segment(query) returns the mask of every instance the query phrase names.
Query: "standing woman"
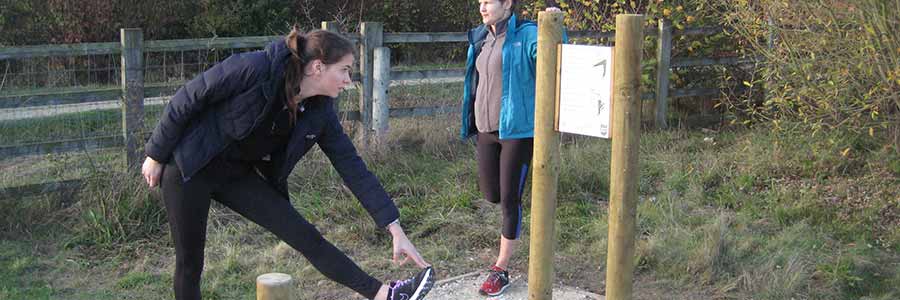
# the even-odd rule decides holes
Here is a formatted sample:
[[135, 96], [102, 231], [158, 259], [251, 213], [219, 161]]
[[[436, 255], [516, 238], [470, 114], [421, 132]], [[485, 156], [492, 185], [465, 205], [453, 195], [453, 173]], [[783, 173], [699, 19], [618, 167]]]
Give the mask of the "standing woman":
[[[141, 172], [150, 186], [160, 185], [176, 253], [174, 284], [175, 299], [201, 299], [200, 279], [203, 268], [208, 212], [212, 198], [268, 230], [304, 255], [314, 267], [327, 277], [370, 299], [422, 299], [433, 285], [433, 271], [409, 241], [399, 223], [399, 212], [374, 175], [369, 172], [342, 128], [333, 106], [333, 100], [350, 82], [350, 72], [354, 60], [352, 43], [336, 34], [319, 30], [303, 34], [295, 28], [285, 39], [273, 42], [265, 50], [237, 54], [214, 66], [182, 87], [166, 106], [159, 122], [145, 147], [147, 156]], [[324, 238], [291, 204], [286, 180], [296, 164], [314, 144], [318, 144], [354, 194], [379, 227], [385, 228], [393, 235], [393, 257], [395, 262], [405, 255], [401, 265], [411, 259], [424, 270], [410, 279], [383, 284], [362, 270], [342, 252]]]
[[[468, 32], [469, 43], [463, 101], [461, 135], [463, 139], [476, 135], [476, 147], [479, 176], [479, 186], [487, 201], [500, 204], [502, 212], [502, 223], [499, 254], [495, 263], [489, 267], [488, 274], [479, 291], [483, 295], [493, 296], [500, 295], [509, 285], [508, 265], [516, 248], [521, 231], [522, 211], [522, 195], [532, 158], [533, 143], [535, 92], [535, 74], [537, 50], [537, 26], [534, 22], [520, 19], [514, 14], [517, 0], [479, 0], [482, 19], [484, 24]], [[546, 11], [559, 11], [558, 7], [549, 7]]]

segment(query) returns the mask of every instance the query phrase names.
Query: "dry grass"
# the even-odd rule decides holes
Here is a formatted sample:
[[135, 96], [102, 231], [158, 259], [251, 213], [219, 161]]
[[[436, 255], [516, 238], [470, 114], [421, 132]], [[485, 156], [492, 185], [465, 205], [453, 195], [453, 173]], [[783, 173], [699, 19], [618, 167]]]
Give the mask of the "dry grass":
[[[637, 299], [791, 299], [840, 299], [853, 298], [890, 299], [897, 296], [900, 282], [897, 223], [897, 177], [881, 151], [861, 152], [857, 158], [870, 163], [846, 162], [815, 142], [822, 138], [776, 133], [763, 129], [726, 129], [707, 133], [686, 131], [646, 132], [642, 141], [636, 289]], [[442, 278], [482, 269], [494, 260], [500, 209], [479, 199], [473, 145], [457, 139], [457, 115], [444, 116], [393, 120], [391, 135], [380, 150], [363, 153], [366, 160], [401, 209], [405, 229], [424, 256], [437, 267]], [[129, 229], [143, 234], [124, 240], [76, 239], [87, 220], [79, 217], [101, 199], [122, 199], [117, 193], [92, 193], [88, 190], [80, 194], [82, 212], [54, 222], [52, 218], [26, 235], [24, 227], [6, 227], [0, 249], [4, 259], [18, 257], [2, 276], [15, 279], [16, 284], [0, 286], [13, 296], [77, 299], [116, 299], [123, 296], [149, 300], [169, 293], [173, 255], [165, 223], [148, 220]], [[557, 279], [567, 284], [602, 293], [606, 250], [609, 141], [567, 136], [563, 138], [557, 229]], [[352, 299], [351, 292], [325, 279], [306, 260], [265, 231], [218, 204], [210, 212], [204, 292], [209, 299], [251, 298], [255, 275], [274, 271], [292, 274], [297, 280], [301, 298]], [[295, 207], [333, 242], [378, 279], [407, 277], [414, 269], [393, 267], [389, 258], [390, 236], [373, 224], [320, 151], [315, 150], [299, 163], [289, 182]], [[48, 198], [43, 205], [28, 207], [21, 202], [3, 202], [4, 211], [26, 211], [21, 218], [45, 219], [60, 209]], [[527, 273], [527, 246], [519, 249], [511, 269], [520, 274]], [[524, 246], [529, 243], [530, 200], [526, 200]], [[123, 182], [119, 190], [137, 195], [144, 193]], [[853, 168], [832, 168], [836, 162]]]

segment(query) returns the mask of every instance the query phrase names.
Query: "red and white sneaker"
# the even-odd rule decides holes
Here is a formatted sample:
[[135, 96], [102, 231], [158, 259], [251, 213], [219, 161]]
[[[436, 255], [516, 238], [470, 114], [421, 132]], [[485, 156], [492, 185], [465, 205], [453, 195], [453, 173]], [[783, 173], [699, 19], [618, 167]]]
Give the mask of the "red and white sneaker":
[[492, 266], [488, 271], [488, 275], [481, 287], [479, 291], [480, 295], [495, 296], [502, 294], [510, 285], [509, 276], [507, 271], [500, 268], [496, 266]]

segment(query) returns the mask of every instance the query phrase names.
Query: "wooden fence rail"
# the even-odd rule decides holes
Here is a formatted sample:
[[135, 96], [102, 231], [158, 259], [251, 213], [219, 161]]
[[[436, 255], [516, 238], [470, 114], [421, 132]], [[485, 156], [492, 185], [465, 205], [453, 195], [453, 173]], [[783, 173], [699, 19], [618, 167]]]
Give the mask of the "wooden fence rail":
[[[346, 119], [362, 122], [358, 135], [361, 148], [365, 148], [373, 129], [373, 75], [375, 71], [374, 50], [387, 44], [466, 42], [466, 32], [386, 33], [380, 23], [365, 22], [360, 25], [360, 33], [341, 33], [359, 46], [358, 56], [361, 66], [358, 73], [353, 75], [354, 81], [362, 82], [358, 110], [339, 112]], [[137, 111], [135, 105], [143, 105], [139, 98], [171, 96], [184, 82], [149, 84], [133, 77], [146, 66], [122, 65], [132, 71], [123, 70], [122, 86], [68, 91], [42, 91], [12, 94], [4, 94], [0, 90], [0, 111], [32, 107], [105, 101], [118, 99], [125, 104], [124, 111]], [[671, 57], [671, 43], [673, 37], [685, 35], [708, 35], [723, 32], [722, 28], [714, 27], [692, 28], [673, 31], [671, 27], [661, 23], [658, 28], [646, 28], [645, 36], [657, 37], [659, 47], [657, 54], [658, 69], [656, 91], [643, 94], [642, 98], [646, 100], [656, 99], [656, 124], [660, 127], [666, 127], [666, 115], [667, 99], [672, 98], [721, 94], [717, 88], [698, 88], [683, 90], [670, 90], [667, 80], [673, 68], [753, 63], [753, 59], [730, 57], [715, 58]], [[0, 159], [24, 155], [63, 152], [109, 146], [138, 145], [135, 140], [129, 141], [126, 137], [145, 138], [144, 133], [128, 130], [143, 130], [142, 120], [133, 120], [129, 118], [143, 118], [141, 113], [122, 114], [125, 127], [117, 143], [114, 137], [110, 137], [18, 145], [0, 145]], [[126, 47], [121, 43], [95, 43], [60, 45], [49, 45], [0, 48], [0, 61], [46, 57], [61, 57], [110, 54], [128, 55], [123, 51]], [[238, 49], [261, 48], [282, 36], [258, 36], [252, 37], [194, 39], [153, 41], [142, 41], [143, 53], [211, 49]], [[389, 81], [435, 79], [461, 79], [464, 75], [464, 69], [390, 71]], [[458, 106], [439, 106], [389, 109], [388, 115], [393, 118], [449, 113], [458, 111]], [[614, 32], [580, 31], [569, 31], [568, 36], [575, 39], [586, 38], [599, 39], [609, 43], [614, 41]], [[336, 31], [335, 22], [323, 22], [322, 29]], [[133, 166], [137, 157], [132, 151], [128, 162]], [[125, 93], [129, 95], [128, 100], [123, 102]]]

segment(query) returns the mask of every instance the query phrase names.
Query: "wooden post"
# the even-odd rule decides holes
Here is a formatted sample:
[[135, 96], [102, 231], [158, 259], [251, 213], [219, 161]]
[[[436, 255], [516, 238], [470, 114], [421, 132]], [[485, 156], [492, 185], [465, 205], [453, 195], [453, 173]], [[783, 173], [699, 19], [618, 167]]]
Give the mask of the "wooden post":
[[638, 155], [640, 143], [641, 109], [641, 64], [644, 15], [623, 14], [616, 16], [616, 37], [614, 61], [612, 136], [611, 170], [608, 245], [606, 280], [606, 300], [632, 300], [632, 286], [634, 263], [635, 231], [636, 223], [635, 219], [639, 177]]
[[293, 281], [290, 275], [281, 273], [267, 273], [257, 277], [256, 281], [257, 291], [257, 300], [293, 300], [296, 293], [294, 291]]
[[562, 35], [564, 12], [540, 12], [538, 16], [538, 42], [536, 72], [536, 78], [533, 171], [532, 184], [532, 210], [528, 290], [530, 300], [552, 299], [552, 288], [554, 273], [553, 260], [554, 246], [556, 242], [554, 228], [560, 158], [559, 149], [559, 133], [554, 130], [554, 125], [557, 90], [558, 45], [562, 42]]
[[373, 126], [375, 131], [375, 135], [377, 143], [382, 144], [386, 138], [389, 130], [389, 98], [388, 94], [390, 82], [390, 73], [391, 69], [390, 62], [390, 49], [386, 47], [380, 47], [375, 49], [374, 56], [374, 67], [373, 98], [374, 102], [373, 113]]
[[125, 155], [128, 169], [137, 171], [140, 167], [143, 156], [141, 151], [143, 142], [143, 129], [144, 107], [143, 99], [144, 93], [143, 39], [142, 30], [138, 28], [122, 28], [120, 37], [122, 49], [121, 53], [122, 99], [122, 125], [125, 148]]
[[659, 29], [657, 55], [657, 74], [656, 97], [656, 127], [662, 129], [667, 128], [668, 91], [669, 87], [670, 64], [671, 58], [672, 36], [672, 25], [670, 20], [659, 19]]
[[322, 22], [321, 23], [321, 29], [327, 31], [333, 32], [340, 33], [340, 27], [338, 22], [334, 21], [324, 21]]
[[[338, 22], [334, 21], [325, 21], [321, 22], [321, 30], [323, 30], [340, 34], [340, 27]], [[334, 107], [336, 112], [340, 112], [340, 103], [341, 97], [339, 97], [334, 99]]]
[[364, 22], [360, 24], [360, 33], [361, 35], [359, 56], [360, 64], [360, 70], [362, 86], [359, 92], [360, 96], [360, 102], [359, 104], [361, 125], [357, 134], [359, 141], [358, 147], [363, 150], [368, 147], [370, 133], [372, 129], [372, 104], [374, 65], [374, 49], [382, 46], [383, 38], [383, 27], [382, 23], [376, 22]]

